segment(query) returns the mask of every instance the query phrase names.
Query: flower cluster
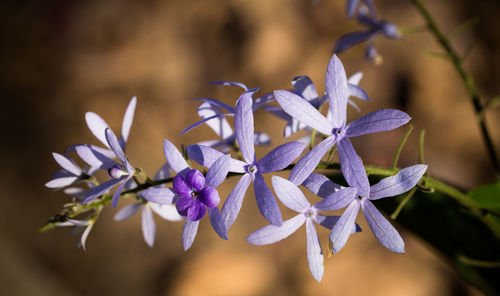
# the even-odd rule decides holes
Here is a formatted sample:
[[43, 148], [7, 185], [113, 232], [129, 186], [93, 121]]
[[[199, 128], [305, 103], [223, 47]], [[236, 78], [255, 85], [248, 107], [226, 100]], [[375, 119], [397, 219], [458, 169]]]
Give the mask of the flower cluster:
[[[217, 84], [238, 86], [244, 89], [233, 107], [214, 99], [203, 98], [197, 112], [201, 120], [187, 127], [183, 133], [203, 124], [207, 125], [221, 138], [193, 144], [180, 151], [168, 139], [163, 142], [165, 163], [151, 180], [141, 169], [133, 167], [125, 152], [136, 103], [135, 96], [126, 110], [122, 126], [122, 134], [119, 139], [100, 116], [90, 112], [86, 114], [87, 124], [94, 135], [104, 144], [105, 148], [87, 144], [74, 145], [66, 149], [66, 156], [54, 153], [54, 158], [62, 168], [46, 186], [50, 188], [64, 188], [66, 193], [81, 200], [78, 211], [67, 213], [63, 221], [58, 221], [55, 226], [73, 226], [86, 229], [80, 241], [82, 246], [104, 206], [109, 202], [116, 208], [121, 196], [134, 196], [137, 201], [122, 208], [114, 215], [117, 221], [128, 219], [142, 208], [142, 229], [145, 242], [153, 247], [156, 229], [152, 212], [169, 221], [185, 221], [181, 240], [186, 251], [192, 246], [201, 220], [208, 215], [212, 228], [223, 239], [228, 239], [228, 231], [235, 222], [242, 208], [248, 187], [252, 182], [259, 212], [270, 224], [248, 235], [247, 242], [256, 245], [271, 244], [287, 237], [305, 223], [307, 236], [307, 257], [312, 275], [320, 282], [324, 271], [324, 256], [314, 223], [322, 226], [330, 232], [329, 245], [332, 252], [337, 253], [344, 247], [350, 235], [361, 230], [355, 221], [361, 209], [373, 233], [383, 246], [397, 253], [404, 253], [404, 243], [398, 232], [376, 208], [371, 201], [406, 193], [418, 183], [427, 167], [421, 164], [403, 169], [371, 186], [363, 164], [349, 138], [395, 129], [409, 122], [410, 116], [399, 110], [385, 109], [369, 113], [351, 122], [347, 122], [347, 106], [351, 103], [359, 112], [359, 107], [349, 98], [353, 96], [368, 101], [368, 94], [358, 86], [362, 73], [357, 73], [348, 80], [341, 60], [334, 54], [328, 64], [325, 78], [326, 94], [319, 96], [310, 77], [300, 76], [292, 80], [293, 90], [280, 90], [255, 98], [258, 88], [250, 89], [244, 84], [233, 82], [217, 82]], [[271, 144], [269, 136], [254, 131], [254, 114], [262, 109], [286, 121], [284, 136], [288, 138], [301, 130], [310, 134], [305, 138], [279, 145], [263, 156], [258, 156], [255, 146]], [[332, 164], [328, 161], [321, 163], [328, 151], [338, 151], [341, 172], [348, 186], [335, 185], [327, 176], [313, 172], [321, 164]], [[227, 197], [220, 196], [216, 188], [230, 176], [240, 176], [239, 180]], [[283, 219], [278, 201], [298, 214], [289, 219]], [[305, 196], [302, 187], [323, 199], [312, 206]], [[82, 169], [72, 158], [74, 152], [88, 165]], [[187, 161], [192, 160], [208, 169], [205, 175]], [[105, 171], [108, 179], [99, 184], [95, 172]], [[346, 208], [341, 216], [331, 216], [324, 212]], [[288, 180], [273, 173], [291, 169]], [[272, 174], [272, 188], [264, 179], [265, 174]], [[321, 114], [321, 106], [328, 101], [327, 115]], [[82, 220], [74, 218], [91, 210], [89, 217]], [[313, 147], [304, 154], [309, 141]], [[233, 129], [229, 121], [230, 116], [234, 118]]]

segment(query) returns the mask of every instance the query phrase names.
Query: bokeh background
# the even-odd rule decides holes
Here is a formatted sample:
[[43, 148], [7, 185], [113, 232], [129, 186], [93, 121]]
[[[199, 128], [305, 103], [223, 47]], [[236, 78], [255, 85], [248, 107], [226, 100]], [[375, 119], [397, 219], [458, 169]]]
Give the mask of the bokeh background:
[[[181, 236], [182, 223], [162, 222], [157, 216], [157, 240], [153, 249], [142, 241], [140, 214], [125, 222], [113, 222], [116, 209], [106, 209], [88, 239], [86, 252], [76, 247], [77, 239], [68, 229], [58, 229], [39, 235], [35, 232], [70, 199], [61, 192], [52, 192], [43, 185], [58, 168], [50, 153], [63, 151], [64, 147], [76, 143], [98, 143], [87, 128], [84, 119], [85, 111], [98, 112], [117, 132], [129, 98], [138, 95], [138, 105], [127, 151], [133, 163], [152, 175], [163, 162], [162, 141], [167, 138], [179, 146], [216, 136], [204, 126], [180, 137], [181, 129], [197, 120], [195, 103], [187, 99], [197, 97], [213, 97], [234, 105], [240, 89], [210, 85], [215, 80], [241, 81], [252, 87], [262, 86], [261, 94], [277, 89], [289, 88], [291, 78], [305, 73], [315, 81], [319, 91], [324, 92], [323, 79], [334, 41], [343, 34], [361, 27], [345, 17], [345, 0], [322, 0], [315, 4], [307, 0], [143, 1], [118, 0], [98, 1], [6, 1], [0, 3], [0, 88], [2, 129], [0, 195], [2, 207], [0, 218], [0, 295], [441, 295], [477, 295], [477, 291], [461, 281], [440, 255], [418, 238], [399, 227], [407, 246], [405, 255], [393, 254], [378, 244], [360, 214], [359, 221], [365, 232], [352, 236], [344, 250], [335, 256], [325, 259], [326, 270], [322, 283], [315, 282], [308, 270], [304, 229], [276, 245], [253, 247], [244, 241], [246, 235], [267, 224], [259, 214], [250, 188], [243, 211], [230, 232], [230, 241], [220, 240], [205, 221], [192, 248], [187, 252], [182, 251]], [[480, 136], [466, 91], [450, 63], [426, 53], [440, 50], [429, 33], [418, 33], [397, 41], [379, 38], [375, 44], [385, 60], [382, 65], [374, 66], [363, 60], [363, 45], [341, 55], [348, 74], [363, 70], [362, 87], [371, 95], [372, 103], [359, 103], [364, 112], [385, 108], [398, 108], [410, 113], [415, 130], [403, 151], [401, 166], [417, 163], [417, 135], [423, 128], [427, 131], [425, 153], [430, 173], [466, 190], [491, 180], [493, 173]], [[464, 64], [472, 74], [484, 101], [499, 94], [500, 5], [498, 1], [437, 0], [425, 2], [446, 33], [468, 20], [477, 18], [476, 25], [461, 32], [453, 41], [459, 53], [472, 49]], [[354, 144], [365, 163], [388, 166], [405, 127], [395, 131], [356, 139]], [[423, 21], [408, 1], [380, 0], [375, 2], [382, 17], [404, 27], [419, 27]], [[285, 123], [263, 112], [256, 114], [256, 130], [267, 130], [274, 138], [273, 146], [283, 142], [281, 134]], [[499, 109], [488, 111], [486, 116], [496, 147], [500, 147]], [[233, 178], [220, 192], [225, 197], [235, 182]], [[320, 228], [321, 241], [325, 250], [328, 232]], [[270, 147], [257, 150], [262, 157]], [[119, 206], [130, 203], [131, 199], [122, 199]], [[360, 116], [353, 109], [349, 118]]]

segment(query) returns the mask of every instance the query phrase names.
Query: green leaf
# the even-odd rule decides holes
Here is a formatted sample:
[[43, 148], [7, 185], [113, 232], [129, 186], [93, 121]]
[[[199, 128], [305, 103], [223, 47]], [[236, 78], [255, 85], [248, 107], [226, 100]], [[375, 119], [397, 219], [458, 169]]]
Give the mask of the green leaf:
[[467, 195], [471, 197], [481, 208], [499, 213], [500, 213], [500, 182], [498, 183], [490, 184], [478, 187], [468, 192]]

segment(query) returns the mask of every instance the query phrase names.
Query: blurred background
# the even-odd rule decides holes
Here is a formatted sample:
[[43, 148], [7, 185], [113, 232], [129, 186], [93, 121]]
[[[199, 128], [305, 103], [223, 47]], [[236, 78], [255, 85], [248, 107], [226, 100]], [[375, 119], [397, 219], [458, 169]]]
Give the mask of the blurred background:
[[[361, 28], [355, 21], [345, 18], [345, 0], [322, 0], [315, 4], [307, 0], [148, 1], [9, 1], [0, 3], [0, 84], [3, 139], [0, 156], [2, 165], [0, 185], [3, 212], [0, 218], [0, 294], [5, 295], [397, 295], [478, 295], [477, 291], [461, 281], [440, 255], [417, 237], [399, 227], [407, 246], [405, 255], [396, 255], [382, 247], [373, 236], [361, 215], [357, 218], [365, 231], [352, 237], [342, 252], [325, 260], [325, 274], [321, 283], [315, 282], [308, 269], [304, 229], [285, 240], [270, 246], [251, 246], [244, 241], [246, 235], [267, 224], [258, 213], [251, 188], [247, 194], [242, 212], [229, 233], [230, 241], [221, 241], [204, 220], [194, 245], [187, 253], [182, 250], [181, 236], [182, 224], [163, 221], [156, 216], [157, 234], [154, 249], [143, 243], [139, 214], [124, 222], [112, 221], [117, 209], [106, 208], [87, 240], [87, 252], [77, 248], [78, 236], [71, 236], [69, 229], [58, 229], [39, 235], [35, 232], [70, 199], [61, 192], [53, 192], [43, 186], [59, 168], [50, 152], [62, 153], [65, 146], [78, 143], [99, 144], [86, 127], [84, 115], [87, 110], [99, 113], [117, 133], [125, 109], [132, 95], [138, 96], [137, 110], [127, 149], [132, 163], [153, 175], [163, 162], [162, 141], [167, 138], [178, 146], [215, 138], [211, 130], [203, 126], [181, 137], [178, 132], [197, 120], [195, 97], [212, 97], [233, 105], [241, 91], [237, 88], [211, 85], [214, 80], [242, 81], [251, 87], [262, 87], [261, 94], [277, 89], [287, 89], [293, 76], [307, 74], [314, 80], [320, 94], [324, 91], [324, 75], [334, 42], [341, 35]], [[418, 163], [418, 132], [426, 130], [425, 156], [430, 173], [465, 190], [492, 180], [493, 171], [480, 136], [466, 91], [450, 63], [425, 53], [440, 50], [430, 33], [418, 33], [397, 41], [379, 38], [375, 44], [384, 61], [382, 65], [374, 66], [363, 60], [364, 46], [358, 46], [340, 56], [349, 75], [359, 71], [365, 73], [361, 84], [373, 101], [359, 103], [364, 113], [382, 108], [398, 108], [410, 113], [415, 130], [402, 154], [401, 166]], [[472, 48], [464, 66], [472, 74], [484, 101], [499, 94], [500, 2], [492, 0], [474, 1], [439, 0], [425, 2], [443, 30], [449, 32], [468, 20], [477, 18], [476, 25], [461, 32], [453, 41], [458, 52], [463, 53]], [[353, 143], [366, 164], [390, 166], [397, 145], [405, 131], [405, 127], [388, 133], [364, 136]], [[381, 17], [403, 27], [418, 27], [424, 23], [409, 1], [379, 0], [375, 2]], [[273, 146], [284, 142], [281, 136], [284, 122], [260, 111], [256, 116], [256, 131], [266, 130], [273, 138]], [[500, 147], [499, 109], [487, 111], [486, 117], [496, 148]], [[232, 179], [219, 192], [226, 197], [236, 180]], [[317, 228], [325, 251], [328, 231]], [[260, 158], [273, 147], [256, 150]], [[360, 116], [353, 110], [348, 110], [351, 120]], [[131, 199], [121, 199], [119, 208], [129, 203]], [[292, 214], [283, 210], [284, 219]]]

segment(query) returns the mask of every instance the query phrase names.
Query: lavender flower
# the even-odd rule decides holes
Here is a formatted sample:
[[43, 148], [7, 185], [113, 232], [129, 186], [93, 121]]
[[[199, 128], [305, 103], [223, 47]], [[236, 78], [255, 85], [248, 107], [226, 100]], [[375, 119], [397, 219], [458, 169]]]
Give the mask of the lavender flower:
[[[376, 208], [371, 201], [383, 198], [394, 196], [405, 193], [415, 186], [421, 178], [427, 169], [426, 165], [419, 164], [400, 170], [396, 175], [385, 178], [376, 184], [370, 187], [367, 192], [358, 192], [361, 198], [352, 197], [352, 200], [345, 199], [344, 203], [349, 201], [349, 205], [333, 228], [329, 238], [332, 248], [334, 254], [340, 251], [345, 245], [350, 234], [360, 207], [371, 229], [375, 236], [381, 244], [390, 250], [397, 253], [404, 253], [404, 242], [396, 229], [390, 223]], [[357, 174], [356, 178], [366, 180], [363, 182], [369, 182], [365, 170]], [[358, 184], [352, 184], [348, 181], [351, 186], [356, 187]]]
[[[313, 222], [323, 226], [330, 230], [336, 225], [339, 216], [324, 216], [318, 212], [339, 209], [339, 201], [347, 199], [355, 199], [357, 191], [355, 188], [346, 188], [332, 193], [326, 198], [312, 206], [308, 201], [300, 189], [293, 183], [283, 178], [277, 176], [273, 176], [272, 181], [275, 192], [282, 203], [287, 207], [300, 214], [284, 222], [281, 226], [269, 225], [264, 227], [249, 235], [246, 240], [250, 243], [256, 245], [262, 245], [275, 243], [289, 236], [305, 223], [306, 224], [307, 244], [307, 255], [310, 270], [313, 276], [317, 281], [321, 281], [324, 271], [323, 263], [324, 259], [318, 236]], [[351, 233], [358, 231], [354, 223], [348, 232]]]
[[173, 182], [173, 190], [168, 188], [151, 188], [143, 192], [143, 197], [148, 201], [160, 204], [170, 204], [175, 201], [177, 211], [182, 216], [187, 218], [183, 230], [183, 244], [184, 250], [189, 249], [195, 239], [200, 221], [208, 211], [209, 217], [213, 228], [220, 237], [227, 240], [227, 230], [222, 216], [217, 207], [220, 201], [219, 195], [215, 188], [223, 182], [228, 172], [230, 163], [230, 159], [229, 155], [220, 157], [211, 165], [205, 178], [198, 170], [191, 169], [180, 153], [170, 141], [164, 140], [164, 154], [170, 166], [177, 174]]
[[325, 79], [326, 88], [328, 96], [331, 119], [325, 117], [309, 103], [293, 93], [286, 91], [274, 91], [275, 96], [278, 102], [287, 113], [299, 121], [315, 129], [328, 137], [317, 145], [303, 157], [299, 161], [292, 170], [289, 179], [297, 185], [301, 184], [312, 172], [328, 150], [336, 144], [338, 149], [341, 167], [344, 176], [351, 186], [357, 187], [359, 195], [364, 195], [369, 189], [369, 183], [357, 178], [364, 170], [363, 164], [351, 144], [349, 137], [357, 136], [394, 129], [408, 122], [411, 118], [402, 111], [390, 109], [379, 110], [368, 114], [346, 125], [346, 114], [347, 100], [349, 93], [344, 67], [335, 54], [329, 62]]
[[81, 234], [78, 243], [78, 247], [82, 247], [83, 250], [86, 251], [85, 243], [94, 225], [96, 220], [91, 218], [91, 219], [86, 220], [82, 220], [68, 219], [64, 222], [55, 223], [57, 227], [74, 227], [71, 233], [75, 235], [81, 232]]
[[135, 170], [128, 161], [121, 146], [119, 141], [111, 129], [107, 128], [105, 130], [105, 137], [108, 145], [112, 150], [115, 156], [121, 163], [116, 162], [104, 155], [90, 149], [85, 149], [82, 145], [80, 155], [84, 161], [88, 162], [92, 166], [100, 166], [107, 169], [109, 175], [112, 179], [95, 187], [88, 191], [82, 201], [82, 205], [88, 203], [108, 191], [115, 186], [119, 184], [118, 189], [113, 193], [112, 203], [113, 207], [116, 207], [121, 193], [125, 185], [135, 174]]
[[[162, 218], [169, 221], [181, 221], [182, 217], [177, 212], [175, 205], [171, 204], [159, 204], [147, 201], [144, 197], [144, 193], [149, 194], [153, 191], [141, 191], [137, 196], [141, 199], [136, 203], [131, 204], [122, 208], [114, 217], [114, 221], [122, 221], [129, 218], [142, 209], [142, 231], [144, 240], [148, 246], [152, 247], [154, 245], [156, 230], [156, 225], [152, 213], [154, 212]], [[171, 174], [171, 168], [166, 162], [155, 175], [152, 179], [157, 180], [168, 178]], [[156, 196], [164, 188], [162, 184], [154, 187]], [[137, 185], [132, 179], [128, 188], [135, 188]]]
[[359, 0], [350, 0], [347, 5], [348, 17], [352, 17], [356, 8], [358, 8], [357, 21], [368, 29], [365, 30], [357, 31], [341, 36], [337, 41], [334, 50], [335, 53], [339, 54], [360, 43], [367, 41], [370, 41], [366, 49], [365, 56], [370, 61], [377, 63], [381, 63], [381, 57], [377, 52], [373, 46], [374, 41], [380, 34], [392, 39], [400, 39], [401, 37], [397, 27], [393, 24], [379, 18], [371, 0], [365, 0], [366, 5], [363, 4], [358, 6]]
[[[257, 161], [256, 158], [254, 144], [254, 121], [252, 109], [252, 95], [257, 90], [253, 89], [243, 93], [238, 100], [236, 108], [235, 119], [235, 128], [236, 138], [240, 148], [244, 161], [231, 159], [229, 171], [244, 174], [236, 186], [229, 195], [222, 208], [222, 213], [224, 217], [227, 229], [233, 224], [240, 211], [245, 193], [253, 179], [255, 195], [258, 207], [261, 213], [271, 224], [279, 226], [282, 222], [281, 213], [273, 194], [265, 182], [262, 174], [281, 170], [286, 167], [301, 154], [305, 147], [304, 143], [296, 142], [291, 142], [279, 146]], [[200, 145], [192, 145], [187, 148], [189, 157], [204, 166], [210, 167], [215, 159], [223, 154], [209, 147]]]
[[[87, 171], [83, 170], [70, 158], [57, 153], [51, 153], [56, 161], [63, 169], [57, 172], [52, 176], [52, 180], [46, 183], [45, 186], [49, 188], [62, 188], [70, 185], [88, 176]], [[88, 173], [91, 174], [91, 172]]]

